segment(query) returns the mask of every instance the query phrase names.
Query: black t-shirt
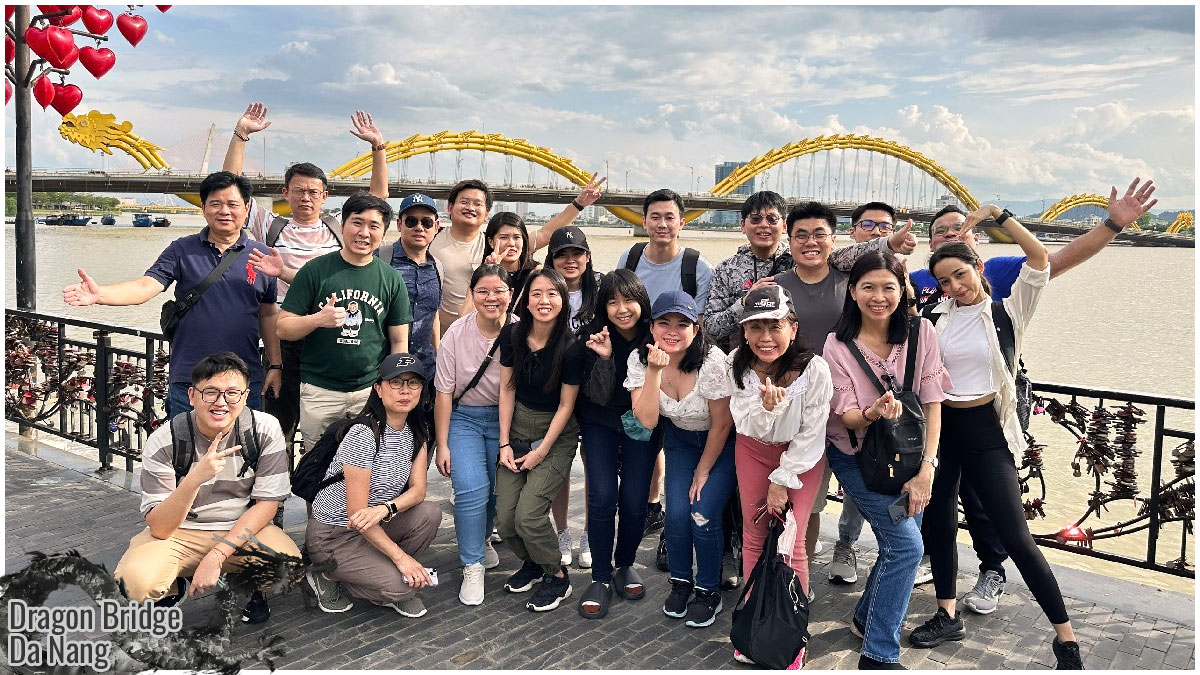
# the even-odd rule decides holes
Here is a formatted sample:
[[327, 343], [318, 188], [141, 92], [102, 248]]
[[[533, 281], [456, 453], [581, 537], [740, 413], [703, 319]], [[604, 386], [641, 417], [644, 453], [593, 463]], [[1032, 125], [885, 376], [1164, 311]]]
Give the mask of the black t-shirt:
[[[567, 332], [562, 338], [570, 341], [565, 351], [559, 382], [546, 393], [544, 386], [551, 376], [552, 346], [526, 354], [521, 372], [517, 374], [516, 400], [532, 410], [548, 412], [558, 411], [562, 384], [580, 386], [583, 378], [583, 345]], [[500, 332], [500, 361], [502, 366], [512, 368], [514, 364], [514, 344], [517, 324], [509, 323]]]
[[618, 331], [610, 330], [610, 339], [613, 349], [613, 354], [608, 364], [598, 365], [601, 361], [594, 351], [584, 345], [583, 349], [586, 378], [580, 392], [580, 402], [576, 407], [576, 418], [581, 422], [585, 421], [605, 425], [614, 429], [622, 429], [621, 416], [632, 408], [631, 394], [623, 385], [626, 377], [629, 354], [650, 340], [645, 337], [627, 342]]

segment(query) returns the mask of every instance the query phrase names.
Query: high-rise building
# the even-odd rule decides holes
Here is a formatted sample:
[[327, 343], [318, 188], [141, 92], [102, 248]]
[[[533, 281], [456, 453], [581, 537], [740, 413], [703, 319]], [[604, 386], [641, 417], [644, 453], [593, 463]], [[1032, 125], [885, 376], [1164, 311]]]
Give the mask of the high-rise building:
[[[717, 211], [712, 213], [711, 223], [718, 225], [728, 225], [737, 224], [740, 220], [740, 211]], [[740, 167], [745, 166], [747, 162], [726, 162], [715, 165], [715, 184], [719, 183]], [[749, 196], [755, 192], [755, 178], [752, 177], [730, 193]]]

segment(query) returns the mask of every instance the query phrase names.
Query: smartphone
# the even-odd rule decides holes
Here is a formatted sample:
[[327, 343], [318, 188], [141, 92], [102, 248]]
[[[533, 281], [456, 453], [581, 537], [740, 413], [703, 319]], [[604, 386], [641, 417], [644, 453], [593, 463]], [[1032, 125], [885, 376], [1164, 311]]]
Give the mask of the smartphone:
[[903, 493], [894, 501], [888, 507], [888, 512], [892, 520], [893, 524], [898, 524], [903, 520], [908, 517], [909, 493]]

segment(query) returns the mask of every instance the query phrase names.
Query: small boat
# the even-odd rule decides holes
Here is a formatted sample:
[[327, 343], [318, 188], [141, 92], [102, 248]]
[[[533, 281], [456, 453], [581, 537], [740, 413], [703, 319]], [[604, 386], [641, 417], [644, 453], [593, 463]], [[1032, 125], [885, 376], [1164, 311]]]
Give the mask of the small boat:
[[77, 214], [62, 214], [58, 215], [46, 216], [46, 225], [73, 226], [85, 226], [89, 224], [91, 219], [89, 216], [84, 216]]
[[101, 225], [108, 226], [116, 226], [116, 220], [115, 216], [111, 215], [104, 215], [101, 219]]
[[152, 223], [153, 227], [166, 227], [170, 226], [171, 222], [167, 217], [164, 216], [154, 217]]
[[133, 227], [151, 227], [153, 223], [149, 213], [135, 213], [133, 216]]

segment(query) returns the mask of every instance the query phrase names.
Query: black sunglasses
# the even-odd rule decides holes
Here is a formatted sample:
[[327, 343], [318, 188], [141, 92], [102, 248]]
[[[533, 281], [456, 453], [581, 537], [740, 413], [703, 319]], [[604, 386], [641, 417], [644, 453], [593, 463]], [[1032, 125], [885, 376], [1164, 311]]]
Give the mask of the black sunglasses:
[[416, 228], [419, 224], [423, 229], [434, 229], [436, 222], [432, 217], [426, 217], [418, 218], [414, 216], [406, 216], [403, 220], [405, 227], [412, 229]]

